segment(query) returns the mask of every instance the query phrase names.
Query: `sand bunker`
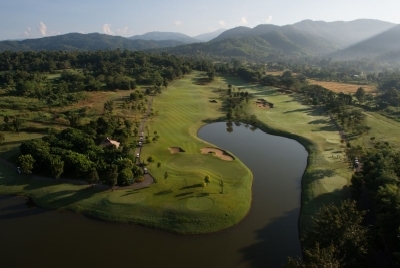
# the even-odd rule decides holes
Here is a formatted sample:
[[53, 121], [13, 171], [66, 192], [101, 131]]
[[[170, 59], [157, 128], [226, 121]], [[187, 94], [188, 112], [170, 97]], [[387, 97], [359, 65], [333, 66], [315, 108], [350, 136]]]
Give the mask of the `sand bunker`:
[[185, 152], [182, 148], [178, 147], [170, 147], [167, 149], [169, 149], [171, 153], [176, 153]]
[[201, 151], [204, 154], [211, 153], [215, 154], [215, 155], [223, 160], [228, 161], [233, 161], [234, 159], [235, 158], [223, 150], [215, 148], [202, 148]]

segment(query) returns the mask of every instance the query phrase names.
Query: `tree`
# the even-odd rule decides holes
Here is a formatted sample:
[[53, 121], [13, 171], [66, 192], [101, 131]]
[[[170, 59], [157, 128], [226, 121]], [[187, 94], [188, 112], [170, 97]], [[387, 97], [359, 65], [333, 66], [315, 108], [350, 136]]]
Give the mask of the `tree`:
[[161, 166], [161, 162], [158, 162], [157, 165], [158, 168], [162, 167]]
[[360, 103], [363, 103], [364, 102], [364, 98], [366, 93], [364, 89], [365, 88], [359, 87], [361, 88], [358, 88], [355, 94], [356, 97]]
[[28, 175], [32, 173], [33, 165], [35, 162], [34, 158], [29, 154], [25, 154], [27, 155], [20, 155], [18, 158], [18, 163], [21, 169], [22, 173]]
[[53, 176], [57, 179], [59, 179], [64, 170], [64, 161], [58, 156], [51, 158], [50, 164], [50, 168], [52, 176]]
[[5, 139], [5, 135], [2, 133], [0, 133], [0, 144], [4, 142]]
[[13, 126], [15, 131], [19, 132], [23, 124], [24, 120], [19, 117], [16, 117], [12, 122]]
[[167, 184], [167, 179], [169, 175], [168, 174], [166, 171], [164, 174], [164, 178]]
[[86, 177], [87, 178], [87, 182], [93, 185], [95, 183], [99, 181], [99, 178], [98, 173], [96, 169], [97, 168], [92, 168], [88, 173]]
[[358, 263], [367, 252], [367, 228], [362, 225], [365, 212], [357, 209], [356, 201], [348, 200], [343, 200], [339, 207], [332, 204], [324, 206], [320, 209], [316, 216], [313, 220], [311, 228], [305, 234], [305, 251], [306, 261], [318, 266], [325, 264], [318, 262], [317, 257], [320, 258], [322, 252], [324, 256], [334, 256], [332, 261], [339, 262], [341, 266], [347, 266], [351, 267]]
[[133, 181], [133, 173], [130, 168], [125, 168], [119, 173], [118, 178], [118, 184], [121, 185], [130, 185]]
[[211, 180], [209, 176], [207, 174], [204, 179], [204, 181], [206, 184], [207, 186], [211, 181]]
[[104, 103], [104, 111], [110, 114], [111, 114], [114, 108], [113, 101], [108, 101]]
[[147, 160], [148, 163], [154, 163], [155, 161], [155, 157], [152, 155], [148, 157]]
[[118, 167], [116, 165], [112, 164], [110, 165], [109, 165], [107, 169], [105, 174], [106, 182], [112, 187], [113, 187], [117, 184], [118, 172]]

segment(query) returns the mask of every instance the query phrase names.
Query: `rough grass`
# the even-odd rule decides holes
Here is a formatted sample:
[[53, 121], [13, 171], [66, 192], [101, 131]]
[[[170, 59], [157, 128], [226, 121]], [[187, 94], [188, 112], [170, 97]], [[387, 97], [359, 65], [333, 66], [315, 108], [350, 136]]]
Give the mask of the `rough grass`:
[[[148, 122], [151, 135], [156, 129], [161, 138], [155, 143], [147, 144], [143, 147], [141, 159], [146, 159], [150, 154], [163, 164], [159, 169], [155, 163], [148, 166], [149, 172], [157, 178], [158, 183], [142, 190], [120, 190], [116, 191], [102, 190], [83, 185], [62, 184], [28, 179], [0, 165], [0, 194], [18, 194], [31, 196], [39, 206], [51, 209], [68, 209], [95, 218], [115, 222], [130, 222], [163, 229], [179, 233], [205, 233], [220, 230], [236, 224], [247, 214], [251, 203], [251, 195], [252, 173], [238, 159], [228, 162], [207, 154], [202, 154], [200, 149], [211, 145], [197, 138], [197, 129], [206, 123], [202, 119], [216, 119], [222, 115], [220, 103], [210, 103], [209, 99], [218, 97], [215, 89], [223, 85], [221, 81], [204, 86], [193, 85], [199, 73], [195, 73], [173, 83], [170, 87], [154, 98], [153, 107], [155, 111], [159, 110], [159, 116]], [[186, 153], [171, 154], [168, 148], [174, 146], [181, 147]], [[115, 95], [104, 98], [104, 101], [114, 97], [117, 101], [131, 92], [125, 92], [119, 96]], [[203, 188], [202, 183], [207, 174], [212, 182]], [[224, 181], [224, 193], [221, 192], [220, 180]], [[163, 176], [166, 171], [169, 175], [166, 181]]]

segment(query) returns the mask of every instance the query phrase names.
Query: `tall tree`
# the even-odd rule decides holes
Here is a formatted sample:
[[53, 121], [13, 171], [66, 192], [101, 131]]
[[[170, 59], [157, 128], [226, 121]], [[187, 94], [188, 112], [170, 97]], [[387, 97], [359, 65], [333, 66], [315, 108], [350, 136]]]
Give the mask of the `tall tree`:
[[25, 154], [27, 155], [20, 155], [18, 158], [18, 163], [21, 169], [22, 173], [26, 174], [27, 175], [31, 174], [33, 169], [33, 165], [35, 162], [34, 158], [29, 154]]
[[64, 160], [63, 162], [59, 156], [51, 158], [50, 165], [51, 172], [52, 176], [53, 176], [57, 179], [59, 179], [64, 170]]

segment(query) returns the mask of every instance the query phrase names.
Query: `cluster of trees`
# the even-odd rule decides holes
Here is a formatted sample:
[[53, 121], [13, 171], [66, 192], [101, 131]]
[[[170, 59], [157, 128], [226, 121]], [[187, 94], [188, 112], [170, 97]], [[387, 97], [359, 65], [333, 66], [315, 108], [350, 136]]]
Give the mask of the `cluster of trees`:
[[291, 71], [287, 70], [286, 71], [281, 74], [283, 75], [277, 76], [271, 75], [267, 75], [261, 78], [259, 82], [262, 85], [267, 86], [282, 87], [288, 89], [294, 90], [298, 90], [302, 88], [303, 86], [307, 85], [306, 77], [299, 75], [294, 76]]
[[[35, 98], [44, 101], [49, 105], [57, 106], [66, 105], [81, 100], [85, 96], [82, 92], [87, 91], [120, 89], [125, 90], [135, 89], [138, 83], [142, 84], [167, 87], [169, 82], [179, 78], [197, 68], [202, 69], [210, 65], [206, 60], [193, 57], [174, 56], [166, 54], [148, 54], [141, 52], [115, 50], [113, 51], [70, 52], [56, 51], [30, 52], [6, 52], [0, 53], [0, 85], [9, 90], [10, 94]], [[49, 79], [48, 73], [60, 73], [59, 78]]]
[[400, 245], [399, 241], [400, 233], [400, 167], [400, 152], [394, 149], [386, 142], [373, 141], [374, 147], [363, 150], [359, 150], [357, 155], [361, 160], [363, 166], [360, 172], [356, 172], [353, 176], [351, 189], [353, 198], [359, 200], [366, 196], [371, 200], [369, 209], [371, 211], [368, 223], [371, 227], [372, 238], [370, 242], [375, 250], [384, 249], [390, 253], [396, 266], [400, 266]]
[[329, 204], [322, 207], [313, 219], [311, 227], [307, 230], [302, 238], [303, 244], [304, 260], [290, 258], [287, 267], [366, 267], [369, 262], [367, 253], [371, 250], [369, 229], [365, 226], [364, 221], [365, 211], [358, 209], [357, 204], [354, 200], [344, 200], [339, 205]]
[[[134, 164], [136, 160], [134, 155], [132, 155], [130, 148], [126, 141], [131, 136], [133, 124], [127, 120], [115, 120], [112, 118], [101, 117], [84, 125], [79, 126], [79, 129], [75, 128], [67, 128], [58, 133], [54, 131], [47, 136], [40, 139], [31, 140], [23, 142], [20, 147], [21, 155], [21, 164], [25, 162], [24, 158], [33, 159], [32, 172], [46, 175], [50, 175], [56, 178], [61, 176], [76, 178], [86, 178], [88, 182], [93, 183], [99, 180], [112, 186], [117, 185], [127, 185], [133, 183], [134, 179], [142, 176], [142, 170]], [[98, 146], [108, 137], [112, 137], [122, 142], [119, 149], [112, 145], [105, 147]]]

